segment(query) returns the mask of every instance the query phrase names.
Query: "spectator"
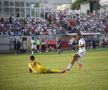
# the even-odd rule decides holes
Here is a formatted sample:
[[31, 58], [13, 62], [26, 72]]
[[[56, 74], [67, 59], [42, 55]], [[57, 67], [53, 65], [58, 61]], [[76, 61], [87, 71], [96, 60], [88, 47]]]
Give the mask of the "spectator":
[[47, 40], [46, 41], [46, 47], [48, 53], [50, 50], [50, 44], [51, 44], [49, 39]]
[[17, 52], [15, 53], [20, 54], [21, 54], [21, 43], [19, 39], [16, 44], [16, 48]]
[[55, 49], [56, 47], [56, 42], [53, 38], [51, 41], [52, 47], [52, 49]]
[[46, 50], [45, 39], [43, 37], [41, 40], [41, 52], [45, 52]]
[[36, 40], [37, 50], [38, 53], [40, 50], [40, 41], [38, 37]]

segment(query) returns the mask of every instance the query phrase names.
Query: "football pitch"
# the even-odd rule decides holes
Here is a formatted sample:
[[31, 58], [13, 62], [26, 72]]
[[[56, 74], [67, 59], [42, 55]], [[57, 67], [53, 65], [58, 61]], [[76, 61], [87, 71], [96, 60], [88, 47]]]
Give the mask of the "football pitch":
[[[29, 54], [18, 55], [14, 54], [1, 54], [0, 57], [0, 90], [108, 90], [108, 48], [104, 48], [103, 50], [102, 48], [100, 49], [92, 50], [88, 50], [86, 55], [85, 57], [81, 59], [81, 64], [82, 62], [84, 66], [81, 71], [78, 69], [77, 62], [71, 70], [70, 72], [59, 74], [30, 74], [28, 71], [27, 64], [29, 61]], [[56, 53], [58, 52], [41, 54], [36, 54], [35, 56], [43, 66], [46, 66], [52, 68], [62, 69], [66, 68], [72, 57], [75, 52], [69, 51], [67, 51], [63, 53], [59, 55], [59, 54]]]

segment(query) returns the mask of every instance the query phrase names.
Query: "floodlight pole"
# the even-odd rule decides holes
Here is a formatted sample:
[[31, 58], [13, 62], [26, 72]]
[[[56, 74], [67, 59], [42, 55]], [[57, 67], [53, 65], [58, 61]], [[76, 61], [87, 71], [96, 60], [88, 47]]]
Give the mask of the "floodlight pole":
[[39, 3], [39, 16], [41, 19], [41, 5], [42, 1], [40, 0]]

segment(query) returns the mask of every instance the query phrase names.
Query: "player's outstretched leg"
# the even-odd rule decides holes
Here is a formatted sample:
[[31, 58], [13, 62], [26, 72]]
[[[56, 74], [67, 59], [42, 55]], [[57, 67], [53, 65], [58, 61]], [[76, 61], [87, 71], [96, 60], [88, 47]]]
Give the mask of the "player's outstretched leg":
[[55, 69], [48, 69], [48, 73], [65, 73], [65, 70], [61, 70]]
[[66, 69], [66, 71], [70, 71], [70, 70], [73, 66], [75, 62], [76, 61], [81, 57], [77, 54], [76, 53], [73, 57], [72, 61], [71, 61]]
[[80, 63], [80, 58], [78, 58], [77, 62], [78, 64], [78, 68], [81, 69], [82, 69], [83, 66], [84, 65]]

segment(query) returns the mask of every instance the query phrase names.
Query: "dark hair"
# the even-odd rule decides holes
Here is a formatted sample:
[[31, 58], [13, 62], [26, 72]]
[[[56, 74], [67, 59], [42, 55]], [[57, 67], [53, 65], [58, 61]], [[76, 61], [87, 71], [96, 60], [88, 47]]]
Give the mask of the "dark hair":
[[31, 38], [34, 40], [34, 37]]
[[30, 60], [35, 60], [35, 58], [32, 54], [30, 57]]
[[82, 36], [82, 34], [80, 33], [78, 33], [76, 34]]

